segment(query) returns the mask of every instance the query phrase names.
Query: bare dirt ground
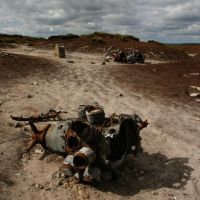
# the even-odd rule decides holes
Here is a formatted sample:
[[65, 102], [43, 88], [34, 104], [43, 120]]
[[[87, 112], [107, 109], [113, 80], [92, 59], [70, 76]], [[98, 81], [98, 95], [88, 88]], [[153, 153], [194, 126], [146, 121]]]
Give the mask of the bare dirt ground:
[[[105, 57], [98, 54], [87, 54], [73, 53], [67, 54], [66, 60], [52, 57], [52, 52], [45, 50], [38, 50], [22, 47], [17, 49], [8, 50], [16, 53], [16, 57], [0, 58], [0, 125], [1, 129], [0, 136], [0, 199], [54, 199], [58, 200], [67, 199], [145, 199], [180, 200], [189, 199], [200, 200], [200, 123], [199, 104], [187, 94], [190, 85], [200, 86], [200, 75], [191, 76], [190, 73], [200, 73], [200, 66], [198, 57], [191, 62], [187, 61], [177, 63], [132, 65], [122, 65], [114, 63], [101, 64]], [[98, 101], [103, 106], [107, 115], [114, 112], [127, 114], [136, 113], [149, 120], [149, 127], [142, 131], [144, 153], [136, 158], [129, 156], [121, 168], [121, 172], [117, 180], [100, 185], [96, 187], [76, 184], [73, 179], [62, 180], [52, 175], [58, 170], [62, 163], [62, 158], [55, 155], [48, 156], [43, 161], [39, 160], [41, 153], [39, 145], [29, 154], [23, 154], [26, 146], [27, 136], [30, 132], [28, 126], [21, 129], [13, 127], [15, 123], [8, 117], [12, 114], [18, 115], [22, 114], [27, 115], [44, 112], [51, 108], [56, 109], [63, 109], [69, 111], [69, 117], [75, 116], [78, 105], [94, 101]]]

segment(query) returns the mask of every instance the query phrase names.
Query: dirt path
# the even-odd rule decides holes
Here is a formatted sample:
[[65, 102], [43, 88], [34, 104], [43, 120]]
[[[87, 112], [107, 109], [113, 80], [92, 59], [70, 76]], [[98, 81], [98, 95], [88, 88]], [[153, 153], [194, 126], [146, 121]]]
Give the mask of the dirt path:
[[[149, 119], [150, 124], [148, 128], [142, 132], [144, 154], [139, 157], [134, 159], [130, 156], [122, 167], [121, 173], [119, 177], [116, 181], [110, 183], [106, 183], [96, 188], [88, 186], [74, 184], [72, 180], [61, 182], [60, 179], [52, 176], [59, 168], [62, 162], [61, 158], [54, 155], [48, 157], [42, 161], [38, 159], [41, 155], [39, 146], [29, 155], [24, 155], [22, 159], [22, 165], [10, 165], [16, 150], [19, 156], [24, 149], [18, 144], [22, 144], [23, 140], [17, 140], [12, 143], [6, 143], [0, 146], [2, 157], [6, 159], [7, 165], [10, 169], [12, 183], [1, 182], [0, 189], [2, 199], [57, 199], [152, 199], [175, 200], [189, 199], [200, 200], [200, 136], [199, 106], [193, 107], [190, 105], [180, 106], [170, 102], [155, 101], [157, 96], [153, 99], [146, 96], [141, 92], [133, 92], [130, 88], [128, 83], [117, 83], [110, 69], [116, 67], [112, 64], [102, 65], [103, 57], [98, 55], [80, 54], [77, 53], [69, 54], [66, 59], [59, 59], [52, 57], [51, 52], [39, 50], [21, 49], [13, 50], [16, 53], [42, 57], [48, 59], [50, 68], [43, 60], [41, 66], [38, 62], [35, 72], [24, 69], [18, 74], [16, 79], [12, 79], [7, 83], [1, 83], [0, 93], [3, 99], [9, 99], [0, 107], [1, 127], [2, 127], [1, 138], [6, 139], [9, 132], [15, 132], [20, 137], [20, 130], [7, 126], [13, 122], [9, 118], [9, 114], [27, 114], [39, 112], [44, 112], [51, 108], [68, 110], [73, 117], [79, 104], [97, 101], [104, 106], [106, 113], [110, 114], [114, 112], [121, 113], [138, 113], [143, 118]], [[29, 93], [33, 98], [26, 98]], [[74, 61], [74, 63], [69, 63], [69, 61]], [[8, 70], [6, 74], [10, 74]]]

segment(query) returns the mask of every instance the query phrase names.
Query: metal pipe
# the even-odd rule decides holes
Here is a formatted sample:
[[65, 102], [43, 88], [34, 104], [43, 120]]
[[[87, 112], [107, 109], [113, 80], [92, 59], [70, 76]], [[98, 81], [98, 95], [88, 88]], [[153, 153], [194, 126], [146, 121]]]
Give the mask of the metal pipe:
[[61, 170], [64, 175], [64, 176], [68, 177], [72, 177], [76, 172], [76, 171], [73, 164], [74, 155], [69, 155], [64, 159], [63, 164]]
[[96, 158], [96, 155], [94, 151], [89, 147], [84, 147], [80, 149], [74, 156], [73, 163], [76, 169], [81, 170], [85, 170], [87, 166], [94, 162]]

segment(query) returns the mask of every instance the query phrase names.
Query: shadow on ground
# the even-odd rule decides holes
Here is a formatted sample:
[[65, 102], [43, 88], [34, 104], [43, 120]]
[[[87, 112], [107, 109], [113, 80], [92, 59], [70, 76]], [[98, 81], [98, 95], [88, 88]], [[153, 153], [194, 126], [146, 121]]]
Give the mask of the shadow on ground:
[[159, 189], [164, 187], [169, 188], [179, 189], [185, 185], [190, 178], [191, 174], [193, 170], [188, 164], [189, 159], [180, 157], [176, 158], [168, 158], [164, 155], [160, 153], [150, 154], [145, 153], [137, 158], [133, 159], [129, 157], [123, 165], [120, 170], [121, 172], [116, 181], [108, 182], [97, 187], [97, 189], [106, 192], [111, 191], [109, 192], [115, 193], [119, 195], [126, 196], [131, 196], [138, 193], [142, 190], [154, 190]]

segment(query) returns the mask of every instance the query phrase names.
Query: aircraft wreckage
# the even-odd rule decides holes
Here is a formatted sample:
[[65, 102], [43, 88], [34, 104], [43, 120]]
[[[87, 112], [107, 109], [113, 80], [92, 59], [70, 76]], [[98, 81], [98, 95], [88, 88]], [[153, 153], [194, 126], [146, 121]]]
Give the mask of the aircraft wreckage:
[[[59, 115], [61, 111], [50, 110], [47, 114], [42, 114], [38, 116], [22, 117], [10, 117], [14, 120], [21, 121], [29, 121], [29, 123], [33, 132], [32, 137], [32, 141], [26, 151], [30, 151], [36, 144], [41, 144], [45, 152], [42, 157], [44, 158], [46, 154], [53, 153], [62, 154], [65, 158], [60, 173], [66, 177], [70, 177], [75, 176], [80, 182], [95, 183], [100, 183], [106, 173], [110, 178], [123, 162], [126, 158], [128, 154], [134, 154], [135, 156], [142, 151], [141, 142], [140, 131], [148, 125], [147, 120], [143, 121], [138, 115], [116, 114], [115, 113], [108, 117], [105, 117], [104, 109], [98, 104], [93, 105], [81, 105], [78, 110], [78, 117], [76, 118], [64, 120], [60, 120]], [[49, 123], [42, 129], [38, 129], [34, 123], [37, 122], [51, 121], [56, 119], [57, 123]]]

